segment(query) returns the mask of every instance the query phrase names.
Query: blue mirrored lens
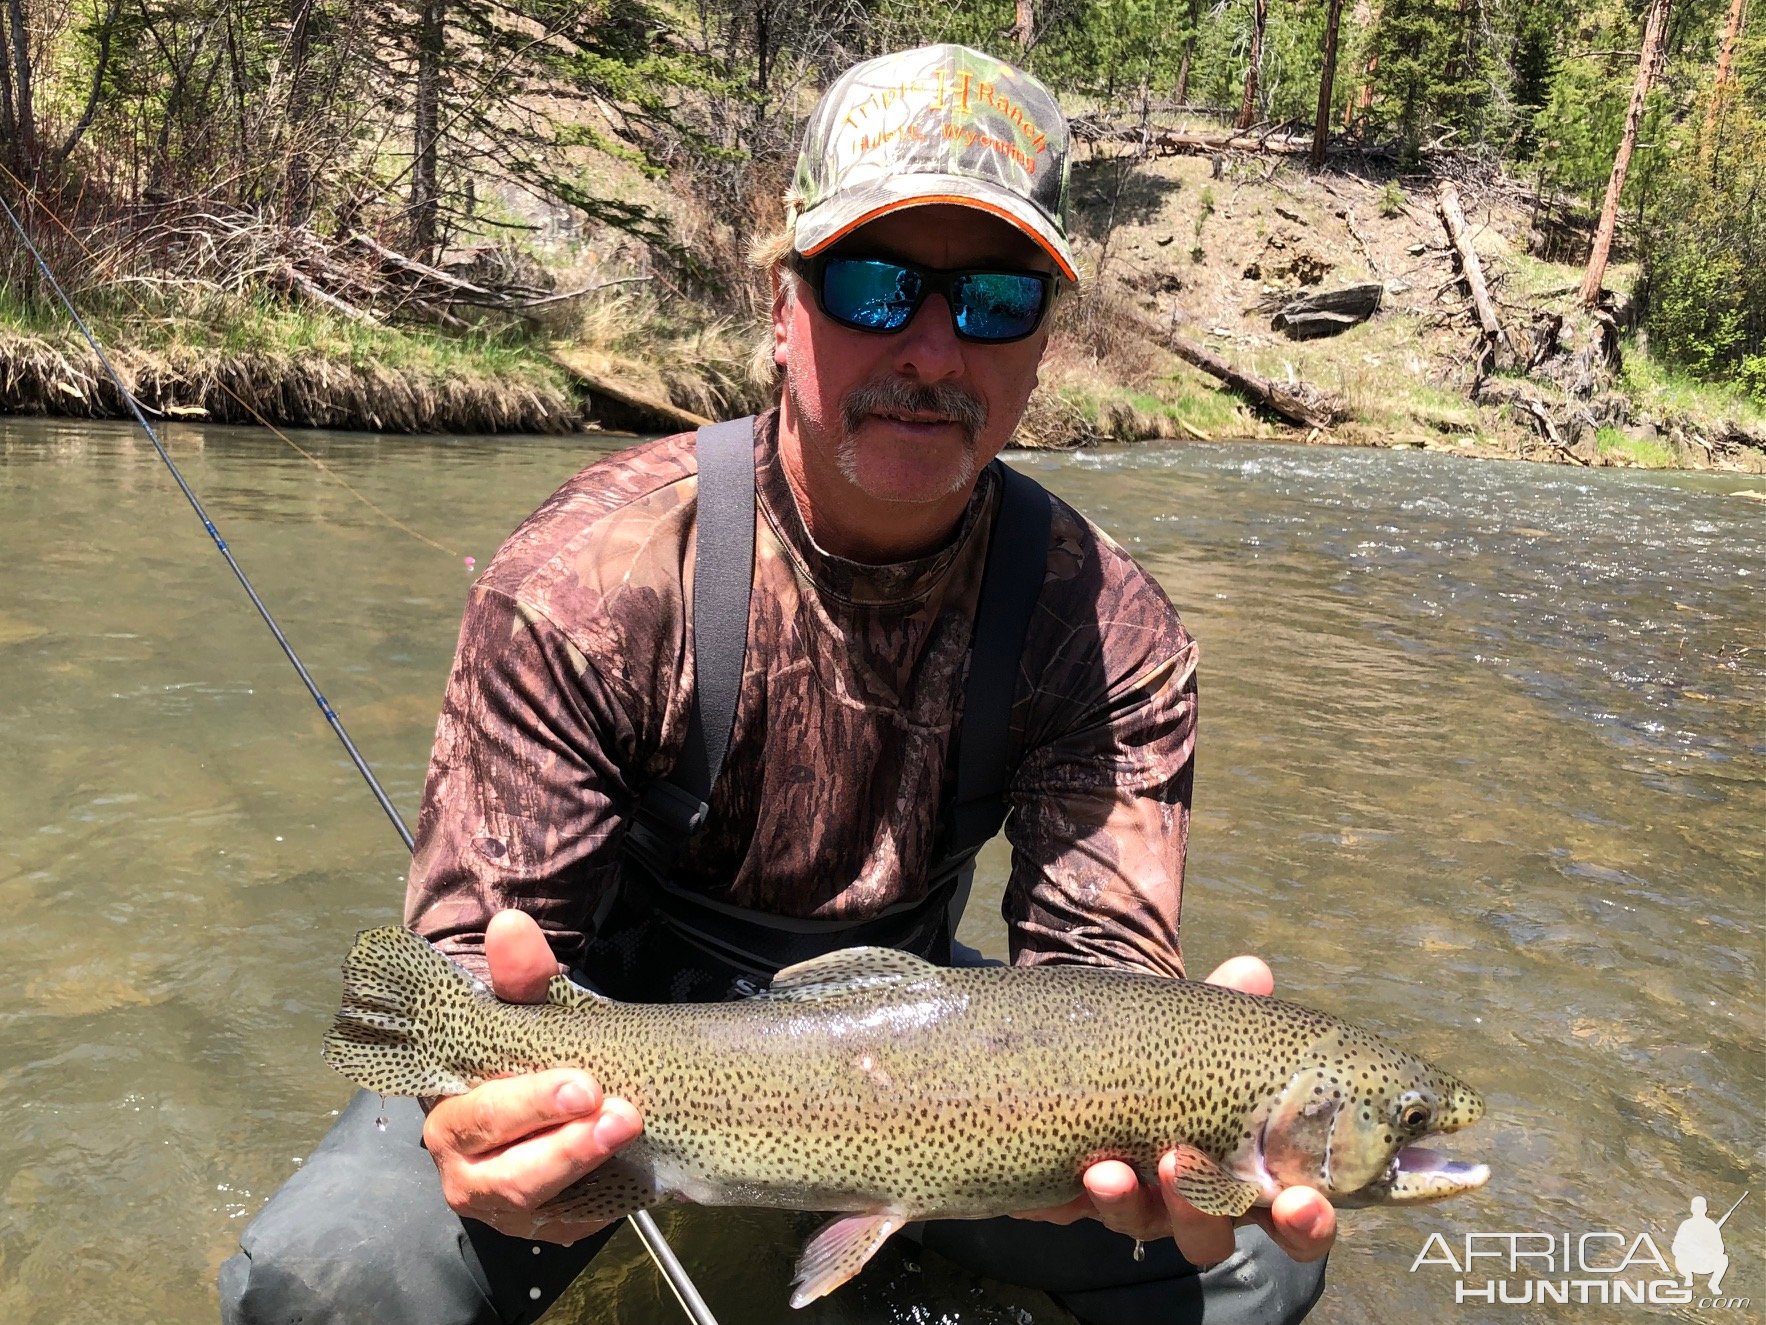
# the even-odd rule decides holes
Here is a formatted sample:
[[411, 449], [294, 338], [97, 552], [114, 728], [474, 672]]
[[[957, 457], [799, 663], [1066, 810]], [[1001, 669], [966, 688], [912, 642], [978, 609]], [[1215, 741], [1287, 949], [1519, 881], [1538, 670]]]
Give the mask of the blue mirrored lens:
[[832, 259], [826, 265], [823, 275], [821, 298], [825, 313], [837, 320], [861, 329], [888, 332], [899, 331], [910, 319], [921, 296], [922, 280], [917, 272], [886, 261], [858, 259]]
[[968, 274], [957, 278], [952, 285], [952, 306], [958, 333], [969, 338], [986, 341], [1020, 339], [1033, 333], [1042, 318], [1047, 283], [1031, 275], [1001, 272]]

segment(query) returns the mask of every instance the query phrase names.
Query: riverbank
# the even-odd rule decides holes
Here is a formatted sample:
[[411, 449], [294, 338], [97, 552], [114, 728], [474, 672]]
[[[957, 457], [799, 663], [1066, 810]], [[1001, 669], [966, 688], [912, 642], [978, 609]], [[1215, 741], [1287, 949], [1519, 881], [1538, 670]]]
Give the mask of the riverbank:
[[[1084, 295], [1060, 305], [1042, 378], [1017, 440], [1031, 448], [1060, 449], [1154, 438], [1255, 438], [1426, 449], [1584, 465], [1766, 470], [1766, 406], [1739, 393], [1685, 381], [1662, 369], [1624, 323], [1634, 271], [1614, 266], [1614, 342], [1592, 367], [1583, 344], [1604, 333], [1575, 304], [1579, 268], [1531, 256], [1543, 244], [1523, 193], [1503, 178], [1459, 184], [1474, 243], [1499, 316], [1517, 329], [1552, 327], [1563, 371], [1489, 376], [1476, 369], [1478, 337], [1450, 241], [1433, 209], [1433, 178], [1321, 171], [1258, 157], [1120, 157], [1103, 150], [1075, 164], [1075, 228], [1088, 281]], [[564, 432], [584, 427], [664, 432], [762, 407], [765, 395], [748, 372], [761, 317], [683, 299], [641, 274], [596, 271], [604, 278], [534, 317], [487, 319], [454, 331], [367, 320], [279, 294], [252, 298], [172, 285], [87, 292], [82, 308], [142, 404], [163, 418], [404, 432]], [[89, 349], [54, 311], [0, 300], [0, 412], [125, 419], [123, 402]], [[1326, 339], [1292, 340], [1272, 326], [1272, 312], [1289, 299], [1356, 286], [1378, 289], [1374, 315]], [[1186, 361], [1184, 346], [1276, 385], [1301, 386], [1326, 403], [1326, 425], [1295, 428]], [[581, 245], [551, 254], [558, 288], [573, 289], [585, 263]], [[753, 296], [725, 300], [732, 309], [758, 307]]]

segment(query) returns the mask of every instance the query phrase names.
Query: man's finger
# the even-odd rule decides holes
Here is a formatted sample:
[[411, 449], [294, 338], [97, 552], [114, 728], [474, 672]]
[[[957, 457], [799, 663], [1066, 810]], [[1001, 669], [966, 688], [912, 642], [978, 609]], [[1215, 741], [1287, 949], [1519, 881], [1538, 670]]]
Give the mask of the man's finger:
[[492, 1152], [532, 1135], [594, 1113], [602, 1104], [601, 1088], [584, 1072], [568, 1069], [555, 1070], [485, 1082], [464, 1095], [445, 1098], [436, 1104], [425, 1121], [424, 1140], [432, 1155], [476, 1156]]
[[493, 915], [485, 931], [484, 948], [494, 993], [502, 1002], [537, 1003], [544, 1000], [549, 982], [561, 969], [537, 922], [528, 913], [518, 910], [504, 910]]
[[1067, 1225], [1095, 1215], [1095, 1209], [1089, 1194], [1083, 1194], [1063, 1204], [1034, 1210], [1014, 1212], [1011, 1217], [1021, 1219]]
[[1206, 982], [1261, 996], [1269, 996], [1274, 990], [1274, 975], [1263, 960], [1253, 955], [1243, 954], [1229, 959], [1216, 968], [1207, 978]]
[[1149, 1241], [1169, 1236], [1169, 1228], [1158, 1198], [1144, 1187], [1135, 1171], [1122, 1161], [1107, 1160], [1091, 1165], [1085, 1172], [1083, 1181], [1099, 1220], [1114, 1232]]
[[1176, 1187], [1178, 1169], [1176, 1153], [1167, 1153], [1162, 1159], [1158, 1170], [1160, 1195], [1163, 1199], [1168, 1226], [1180, 1252], [1194, 1265], [1205, 1267], [1219, 1263], [1232, 1254], [1236, 1246], [1232, 1220], [1224, 1216], [1209, 1215], [1199, 1210], [1179, 1194]]
[[[497, 1216], [510, 1215], [529, 1222], [540, 1207], [609, 1159], [616, 1150], [638, 1136], [642, 1121], [629, 1102], [609, 1098], [594, 1116], [569, 1122], [481, 1157], [456, 1157], [444, 1172], [443, 1186], [449, 1205], [457, 1211], [498, 1224]], [[547, 1240], [571, 1240], [584, 1234], [559, 1225]]]
[[1292, 1259], [1304, 1263], [1317, 1260], [1328, 1252], [1333, 1244], [1336, 1230], [1335, 1208], [1320, 1193], [1308, 1187], [1292, 1187], [1280, 1192], [1268, 1212], [1259, 1211], [1260, 1221], [1271, 1237]]

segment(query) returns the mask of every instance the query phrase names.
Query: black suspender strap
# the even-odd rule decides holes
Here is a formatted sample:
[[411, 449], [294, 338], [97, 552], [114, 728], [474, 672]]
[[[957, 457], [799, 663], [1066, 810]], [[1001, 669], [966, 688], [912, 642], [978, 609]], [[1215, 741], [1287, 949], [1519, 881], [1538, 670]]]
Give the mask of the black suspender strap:
[[673, 780], [705, 801], [722, 766], [732, 730], [745, 660], [753, 566], [755, 509], [754, 417], [701, 427], [696, 437], [699, 471], [695, 583], [691, 602], [696, 697], [683, 756]]
[[971, 649], [958, 746], [956, 791], [946, 861], [972, 854], [998, 831], [1006, 815], [1007, 753], [1009, 719], [1028, 625], [1045, 580], [1052, 513], [1048, 495], [1036, 482], [996, 460], [992, 464], [1004, 484], [987, 555]]
[[652, 782], [644, 794], [628, 847], [665, 878], [690, 834], [704, 821], [712, 788], [727, 752], [744, 667], [752, 580], [755, 512], [754, 417], [703, 426], [697, 433], [697, 535], [690, 614], [693, 629], [695, 694], [681, 758], [670, 777]]
[[[689, 835], [703, 823], [711, 790], [727, 752], [745, 660], [753, 559], [755, 500], [752, 418], [702, 427], [696, 439], [699, 467], [697, 541], [691, 609], [694, 635], [695, 694], [684, 748], [676, 770], [646, 787], [626, 847], [659, 879], [668, 879]], [[1009, 721], [1024, 640], [1045, 578], [1051, 517], [1050, 499], [1040, 485], [996, 460], [992, 466], [1003, 485], [983, 573], [958, 738], [956, 789], [945, 853], [932, 869], [933, 883], [945, 883], [998, 831], [1006, 815]]]

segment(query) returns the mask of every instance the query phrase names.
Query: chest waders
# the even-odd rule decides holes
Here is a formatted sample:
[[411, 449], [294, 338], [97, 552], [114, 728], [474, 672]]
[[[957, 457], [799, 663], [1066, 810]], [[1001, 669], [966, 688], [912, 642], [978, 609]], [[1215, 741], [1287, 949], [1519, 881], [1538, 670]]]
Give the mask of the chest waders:
[[984, 568], [956, 746], [955, 792], [941, 809], [937, 850], [924, 897], [857, 921], [791, 918], [724, 903], [680, 886], [672, 878], [692, 834], [703, 825], [731, 734], [747, 646], [755, 515], [753, 418], [702, 427], [696, 437], [699, 467], [697, 544], [692, 602], [695, 692], [683, 754], [671, 775], [646, 787], [623, 843], [622, 880], [599, 915], [582, 973], [613, 997], [643, 1001], [713, 1001], [753, 993], [783, 967], [843, 947], [870, 945], [901, 949], [949, 965], [954, 933], [968, 896], [976, 853], [999, 830], [1007, 811], [1009, 715], [1028, 622], [1044, 580], [1051, 515], [1048, 494], [1035, 482], [994, 460], [1002, 489]]
[[[728, 743], [745, 650], [754, 518], [751, 420], [704, 430], [700, 436], [699, 540], [694, 591], [696, 701], [680, 766], [646, 793], [625, 841], [626, 872], [587, 956], [585, 973], [614, 996], [637, 1000], [716, 999], [744, 992], [792, 961], [854, 943], [883, 943], [947, 961], [976, 851], [1004, 821], [1007, 774], [1007, 719], [1026, 624], [1045, 572], [1050, 502], [1037, 485], [1002, 467], [1003, 494], [987, 557], [958, 736], [954, 796], [940, 809], [940, 846], [924, 898], [860, 923], [791, 920], [718, 903], [670, 883], [669, 873], [698, 824]], [[424, 1116], [415, 1101], [358, 1093], [322, 1143], [242, 1233], [240, 1252], [221, 1267], [219, 1293], [223, 1325], [357, 1325], [526, 1325], [539, 1319], [613, 1235], [613, 1226], [565, 1248], [508, 1236], [447, 1208], [433, 1162], [421, 1145]], [[927, 1222], [919, 1234], [925, 1246], [979, 1276], [1043, 1289], [1088, 1325], [1297, 1325], [1323, 1288], [1323, 1261], [1301, 1266], [1282, 1253], [1256, 1224], [1239, 1228], [1234, 1255], [1200, 1273], [1166, 1240], [1150, 1243], [1137, 1261], [1133, 1242], [1088, 1219], [1065, 1226], [1002, 1218]]]

